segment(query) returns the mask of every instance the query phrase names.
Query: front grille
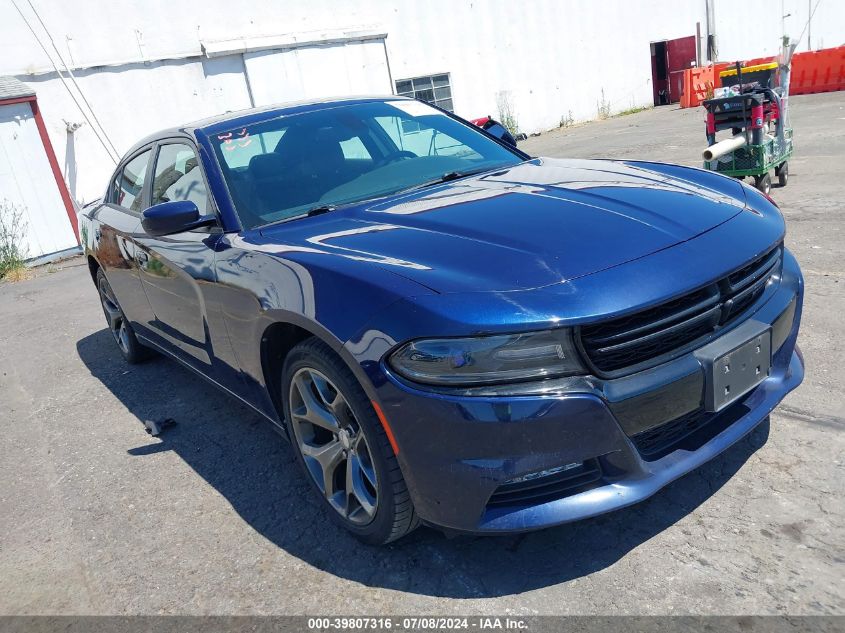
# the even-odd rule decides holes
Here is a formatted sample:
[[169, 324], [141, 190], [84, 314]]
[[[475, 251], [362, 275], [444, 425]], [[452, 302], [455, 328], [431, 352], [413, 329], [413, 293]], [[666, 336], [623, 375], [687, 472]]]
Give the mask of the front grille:
[[497, 488], [488, 501], [487, 508], [535, 505], [558, 499], [581, 492], [601, 482], [602, 472], [598, 459], [592, 459], [584, 462], [578, 466], [545, 476], [513, 482], [503, 484]]
[[760, 298], [771, 278], [779, 272], [782, 258], [782, 248], [778, 246], [749, 264], [712, 284], [643, 311], [593, 325], [582, 326], [579, 331], [580, 345], [591, 365], [600, 373], [611, 373], [639, 365], [677, 351], [735, 321]]
[[631, 439], [641, 456], [647, 461], [653, 461], [679, 449], [695, 451], [751, 410], [744, 403], [744, 398], [718, 413], [709, 413], [700, 408], [652, 429], [633, 435]]

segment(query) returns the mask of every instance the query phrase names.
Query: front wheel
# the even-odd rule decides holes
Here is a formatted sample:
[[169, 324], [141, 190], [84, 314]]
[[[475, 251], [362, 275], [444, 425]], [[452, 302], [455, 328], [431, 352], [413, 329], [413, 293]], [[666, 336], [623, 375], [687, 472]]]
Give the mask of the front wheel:
[[770, 192], [772, 183], [770, 174], [768, 173], [759, 176], [754, 176], [755, 187], [763, 193], [768, 195]]
[[368, 544], [384, 544], [400, 538], [417, 527], [419, 522], [388, 437], [364, 391], [347, 366], [320, 340], [313, 338], [298, 344], [287, 356], [282, 379], [285, 418], [297, 458], [312, 486], [322, 499], [326, 510], [334, 521]]
[[126, 361], [131, 364], [139, 363], [153, 355], [153, 351], [141, 344], [138, 340], [130, 323], [126, 318], [101, 267], [96, 273], [97, 286], [104, 314], [110, 331], [121, 353]]

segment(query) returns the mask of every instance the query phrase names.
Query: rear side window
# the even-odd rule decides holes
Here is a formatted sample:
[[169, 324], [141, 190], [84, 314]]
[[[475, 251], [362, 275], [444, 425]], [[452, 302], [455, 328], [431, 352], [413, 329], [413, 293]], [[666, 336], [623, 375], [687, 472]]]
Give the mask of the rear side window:
[[151, 205], [169, 201], [182, 200], [188, 200], [193, 201], [201, 212], [208, 211], [208, 197], [204, 181], [195, 150], [190, 145], [173, 143], [161, 146], [156, 160], [153, 184]]
[[127, 163], [117, 177], [114, 183], [114, 189], [112, 201], [117, 205], [136, 212], [142, 211], [143, 189], [147, 168], [151, 155], [151, 150], [147, 150]]

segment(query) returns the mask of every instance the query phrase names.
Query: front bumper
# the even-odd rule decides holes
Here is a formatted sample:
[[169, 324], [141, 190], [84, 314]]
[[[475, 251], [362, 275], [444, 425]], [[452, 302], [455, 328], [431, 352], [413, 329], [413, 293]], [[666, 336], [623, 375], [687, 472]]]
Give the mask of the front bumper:
[[[400, 449], [398, 459], [418, 513], [424, 522], [457, 531], [481, 533], [505, 533], [531, 530], [591, 517], [644, 500], [672, 481], [713, 458], [753, 430], [804, 377], [803, 359], [796, 345], [803, 297], [803, 282], [795, 260], [788, 255], [778, 287], [755, 312], [752, 318], [781, 328], [769, 377], [727, 410], [714, 416], [695, 436], [699, 440], [693, 447], [688, 440], [659, 454], [646, 455], [635, 438], [642, 429], [653, 428], [655, 419], [670, 424], [701, 404], [703, 397], [703, 371], [692, 353], [655, 368], [622, 379], [589, 381], [572, 390], [550, 395], [484, 397], [447, 395], [414, 388], [388, 374], [376, 390]], [[516, 479], [578, 463], [595, 464], [600, 475], [587, 484], [536, 502], [493, 503], [494, 495]]]

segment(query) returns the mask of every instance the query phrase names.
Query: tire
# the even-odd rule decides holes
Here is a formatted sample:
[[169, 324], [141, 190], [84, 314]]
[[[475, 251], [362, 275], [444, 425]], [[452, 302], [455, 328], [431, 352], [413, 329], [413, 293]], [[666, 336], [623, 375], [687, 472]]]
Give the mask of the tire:
[[771, 188], [771, 177], [769, 173], [767, 173], [760, 176], [754, 176], [755, 187], [759, 190], [765, 194], [769, 195]]
[[778, 183], [781, 188], [787, 186], [788, 182], [789, 173], [788, 168], [788, 162], [783, 162], [776, 171], [778, 178]]
[[297, 460], [332, 520], [366, 544], [381, 545], [401, 538], [420, 525], [409, 493], [387, 435], [364, 391], [350, 370], [324, 342], [310, 337], [293, 348], [287, 356], [282, 374], [281, 390], [285, 420]]
[[100, 297], [101, 303], [108, 327], [125, 361], [130, 364], [136, 364], [148, 359], [154, 355], [153, 350], [142, 345], [138, 340], [130, 323], [126, 318], [120, 306], [102, 269], [98, 268], [96, 275], [97, 286]]

